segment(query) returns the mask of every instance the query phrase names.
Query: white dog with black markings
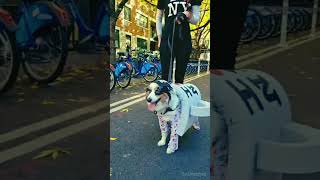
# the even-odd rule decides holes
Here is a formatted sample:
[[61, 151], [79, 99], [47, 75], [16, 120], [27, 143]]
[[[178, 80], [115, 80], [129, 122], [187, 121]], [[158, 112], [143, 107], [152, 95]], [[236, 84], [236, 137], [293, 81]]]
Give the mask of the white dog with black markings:
[[[185, 84], [181, 85], [171, 84], [163, 80], [159, 80], [152, 83], [147, 87], [146, 92], [146, 98], [149, 110], [153, 112], [158, 116], [160, 129], [161, 129], [161, 139], [158, 143], [158, 146], [162, 146], [166, 144], [166, 140], [169, 134], [169, 128], [168, 124], [171, 123], [170, 133], [170, 140], [166, 151], [168, 155], [174, 152], [178, 149], [178, 139], [179, 139], [177, 131], [180, 124], [181, 124], [182, 118], [180, 117], [189, 117], [184, 115], [189, 112], [191, 105], [197, 104], [201, 99], [200, 91], [197, 87], [191, 84]], [[200, 130], [200, 125], [197, 119], [192, 125], [195, 129]], [[189, 119], [185, 118], [183, 119]]]

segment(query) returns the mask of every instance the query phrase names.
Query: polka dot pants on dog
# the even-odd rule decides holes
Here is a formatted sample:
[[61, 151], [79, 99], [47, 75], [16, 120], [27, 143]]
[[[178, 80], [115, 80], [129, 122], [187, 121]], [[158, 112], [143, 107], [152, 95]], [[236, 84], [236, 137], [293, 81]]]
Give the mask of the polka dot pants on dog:
[[179, 113], [178, 112], [175, 116], [170, 118], [171, 119], [164, 119], [169, 117], [159, 116], [158, 115], [160, 130], [161, 128], [161, 134], [165, 133], [169, 133], [168, 130], [168, 120], [171, 121], [171, 129], [170, 140], [168, 145], [168, 149], [169, 148], [173, 150], [177, 150], [178, 148], [178, 138], [179, 138], [177, 134], [178, 121], [179, 117]]

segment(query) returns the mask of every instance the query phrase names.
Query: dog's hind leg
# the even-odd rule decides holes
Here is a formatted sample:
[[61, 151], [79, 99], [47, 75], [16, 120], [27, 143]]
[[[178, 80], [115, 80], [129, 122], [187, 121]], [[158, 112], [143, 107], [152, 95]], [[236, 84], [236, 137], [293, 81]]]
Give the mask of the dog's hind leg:
[[166, 140], [168, 135], [168, 127], [167, 122], [162, 118], [164, 117], [158, 116], [160, 129], [161, 129], [161, 139], [162, 140], [158, 141], [158, 146], [162, 146], [166, 144]]
[[197, 130], [200, 130], [200, 124], [198, 118], [199, 117], [195, 117], [195, 122], [193, 124], [193, 128]]

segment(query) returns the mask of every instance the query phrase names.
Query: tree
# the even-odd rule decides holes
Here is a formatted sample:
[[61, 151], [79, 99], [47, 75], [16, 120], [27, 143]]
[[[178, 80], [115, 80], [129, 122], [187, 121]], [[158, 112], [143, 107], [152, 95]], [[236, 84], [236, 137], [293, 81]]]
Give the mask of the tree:
[[121, 0], [119, 4], [118, 3], [116, 7], [116, 3], [115, 0], [110, 0], [110, 9], [109, 7], [110, 15], [110, 42], [109, 46], [110, 50], [110, 54], [109, 58], [111, 61], [116, 59], [115, 48], [115, 30], [116, 22], [125, 5], [129, 0]]
[[206, 40], [210, 38], [210, 0], [203, 0], [201, 6], [201, 16], [198, 24], [194, 25], [189, 25], [191, 26], [191, 30], [193, 43], [193, 47], [195, 51], [194, 55], [195, 57], [193, 58], [197, 58], [200, 56], [201, 50], [203, 47], [204, 43], [206, 43]]

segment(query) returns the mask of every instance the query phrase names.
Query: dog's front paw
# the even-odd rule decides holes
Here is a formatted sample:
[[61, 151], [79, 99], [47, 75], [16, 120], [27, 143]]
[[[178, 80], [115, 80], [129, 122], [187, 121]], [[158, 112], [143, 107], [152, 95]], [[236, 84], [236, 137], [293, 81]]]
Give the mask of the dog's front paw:
[[193, 128], [196, 130], [200, 130], [200, 125], [194, 124], [193, 123]]
[[158, 146], [162, 146], [166, 144], [166, 141], [165, 140], [161, 140], [158, 142]]
[[168, 147], [166, 151], [167, 154], [171, 154], [175, 152], [175, 150], [174, 150], [169, 147]]

